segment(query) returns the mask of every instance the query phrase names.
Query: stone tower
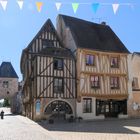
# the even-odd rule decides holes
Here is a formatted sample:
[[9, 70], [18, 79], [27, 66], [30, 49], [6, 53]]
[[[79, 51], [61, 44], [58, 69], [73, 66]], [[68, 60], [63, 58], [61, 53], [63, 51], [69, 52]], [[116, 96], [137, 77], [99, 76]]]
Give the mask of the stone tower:
[[0, 66], [0, 99], [6, 98], [11, 99], [12, 99], [12, 98], [18, 91], [18, 77], [11, 63], [12, 62], [2, 62], [2, 64]]

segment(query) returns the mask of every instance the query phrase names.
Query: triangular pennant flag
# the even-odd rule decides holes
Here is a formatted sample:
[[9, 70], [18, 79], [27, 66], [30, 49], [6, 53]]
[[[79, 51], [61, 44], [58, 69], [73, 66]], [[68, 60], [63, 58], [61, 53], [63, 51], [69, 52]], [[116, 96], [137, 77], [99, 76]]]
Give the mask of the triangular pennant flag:
[[79, 3], [72, 3], [72, 7], [75, 14], [76, 13], [79, 6]]
[[55, 3], [57, 10], [58, 12], [60, 8], [62, 4], [62, 3], [58, 2], [59, 3]]
[[119, 7], [119, 4], [112, 4], [114, 14], [116, 14], [117, 11]]
[[6, 11], [7, 3], [9, 1], [5, 0], [0, 0], [0, 3], [4, 11], [5, 9]]
[[23, 6], [23, 2], [25, 1], [21, 0], [17, 0], [17, 4], [18, 3], [20, 9], [22, 9]]
[[96, 13], [98, 9], [100, 4], [98, 3], [94, 3], [92, 4], [92, 8], [94, 12], [95, 13]]
[[36, 4], [38, 12], [41, 12], [42, 7], [43, 3], [44, 2], [36, 2]]

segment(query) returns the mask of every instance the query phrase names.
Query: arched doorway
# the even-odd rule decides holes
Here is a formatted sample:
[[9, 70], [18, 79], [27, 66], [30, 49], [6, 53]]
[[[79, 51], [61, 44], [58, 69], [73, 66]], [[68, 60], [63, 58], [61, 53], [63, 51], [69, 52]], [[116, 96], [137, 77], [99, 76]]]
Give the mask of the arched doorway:
[[64, 120], [65, 118], [67, 113], [68, 115], [73, 114], [72, 108], [71, 107], [68, 103], [64, 101], [57, 100], [52, 102], [46, 107], [44, 114], [49, 116], [49, 118], [56, 119], [61, 120], [59, 119]]

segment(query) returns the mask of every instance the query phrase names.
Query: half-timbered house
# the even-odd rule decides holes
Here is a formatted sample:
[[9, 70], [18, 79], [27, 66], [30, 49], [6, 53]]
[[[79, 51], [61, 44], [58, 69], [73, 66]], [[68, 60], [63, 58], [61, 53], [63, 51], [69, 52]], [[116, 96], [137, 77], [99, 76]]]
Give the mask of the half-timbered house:
[[77, 115], [83, 117], [83, 119], [97, 119], [109, 117], [127, 117], [127, 103], [129, 94], [128, 85], [129, 78], [128, 75], [128, 56], [129, 52], [127, 49], [117, 36], [112, 30], [105, 22], [98, 24], [76, 18], [68, 16], [63, 15], [59, 15], [57, 19], [57, 29], [59, 36], [65, 47], [71, 50], [75, 56], [76, 60], [77, 76], [77, 105], [76, 109]]
[[24, 98], [23, 102], [25, 115], [34, 120], [38, 119], [51, 118], [64, 118], [70, 115], [75, 116], [76, 100], [76, 88], [75, 81], [76, 83], [75, 74], [75, 61], [73, 55], [69, 49], [63, 47], [63, 45], [58, 38], [57, 33], [51, 21], [47, 19], [47, 21], [43, 26], [38, 33], [27, 47], [23, 50], [21, 60], [21, 71], [23, 75], [24, 84], [23, 89]]

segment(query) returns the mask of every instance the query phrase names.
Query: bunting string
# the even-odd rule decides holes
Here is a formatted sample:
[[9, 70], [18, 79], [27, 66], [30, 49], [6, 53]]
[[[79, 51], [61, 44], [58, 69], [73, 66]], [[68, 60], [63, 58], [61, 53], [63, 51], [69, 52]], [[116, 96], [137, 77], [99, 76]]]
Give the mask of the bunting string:
[[[84, 2], [74, 2], [76, 3], [68, 2], [49, 2], [51, 1], [47, 2], [47, 4], [52, 3], [55, 5], [57, 11], [61, 11], [60, 10], [63, 4], [64, 5], [70, 5], [72, 8], [74, 13], [76, 14], [80, 5], [87, 5], [91, 6], [91, 8], [94, 14], [96, 14], [99, 9], [102, 6], [100, 5], [105, 6], [111, 6], [113, 10], [112, 10], [115, 15], [120, 7], [121, 6], [128, 6], [132, 9], [134, 9], [134, 5], [136, 4], [132, 3], [104, 3], [106, 2], [102, 3], [98, 3]], [[45, 9], [45, 5], [43, 8], [44, 3], [40, 1], [37, 1], [34, 3], [38, 12], [41, 12], [44, 7]], [[6, 11], [8, 3], [8, 0], [0, 0], [0, 11], [2, 6], [2, 8], [5, 12]], [[23, 8], [24, 2], [24, 0], [15, 0], [15, 3], [16, 1], [18, 5], [20, 10], [24, 9]]]

